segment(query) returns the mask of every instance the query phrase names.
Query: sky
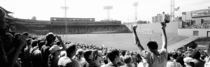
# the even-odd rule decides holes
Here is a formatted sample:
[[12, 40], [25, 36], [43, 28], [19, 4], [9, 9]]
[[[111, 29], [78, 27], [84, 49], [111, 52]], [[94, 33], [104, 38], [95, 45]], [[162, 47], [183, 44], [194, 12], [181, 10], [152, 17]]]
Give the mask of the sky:
[[[104, 6], [110, 6], [114, 7], [110, 10], [110, 18], [114, 20], [120, 20], [124, 22], [130, 22], [135, 20], [135, 8], [133, 4], [136, 2], [138, 3], [137, 10], [137, 14], [138, 20], [142, 20], [151, 21], [153, 16], [157, 15], [158, 13], [162, 13], [163, 11], [167, 13], [170, 13], [170, 8], [171, 0], [66, 0], [67, 2], [66, 1], [68, 8], [67, 13], [67, 17], [72, 18], [94, 18], [97, 20], [102, 20], [107, 19], [107, 10], [104, 9]], [[12, 16], [19, 18], [27, 19], [31, 19], [34, 15], [38, 20], [49, 20], [51, 16], [52, 17], [64, 17], [64, 11], [62, 8], [64, 5], [65, 0], [0, 0], [0, 6], [1, 6], [10, 11], [13, 12]], [[208, 8], [210, 5], [210, 0], [175, 0], [175, 7], [180, 7], [180, 8], [176, 13], [175, 11], [176, 16], [180, 16], [182, 12], [195, 10], [204, 9]]]

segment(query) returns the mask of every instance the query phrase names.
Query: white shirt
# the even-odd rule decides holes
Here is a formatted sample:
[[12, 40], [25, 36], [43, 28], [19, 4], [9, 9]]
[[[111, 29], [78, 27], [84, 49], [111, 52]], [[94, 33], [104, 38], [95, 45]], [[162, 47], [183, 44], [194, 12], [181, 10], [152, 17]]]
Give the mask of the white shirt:
[[142, 54], [140, 55], [142, 55], [145, 60], [146, 58], [147, 64], [148, 62], [148, 67], [166, 67], [167, 59], [168, 54], [166, 49], [160, 49], [162, 50], [158, 51], [160, 55], [158, 55], [158, 56], [154, 54], [151, 52], [146, 51], [142, 51]]
[[146, 59], [142, 58], [142, 62], [139, 62], [137, 67], [148, 67], [148, 63], [147, 63]]
[[210, 67], [210, 57], [207, 57], [206, 60], [204, 67]]
[[179, 63], [174, 61], [168, 61], [167, 63], [167, 67], [181, 67], [183, 66]]

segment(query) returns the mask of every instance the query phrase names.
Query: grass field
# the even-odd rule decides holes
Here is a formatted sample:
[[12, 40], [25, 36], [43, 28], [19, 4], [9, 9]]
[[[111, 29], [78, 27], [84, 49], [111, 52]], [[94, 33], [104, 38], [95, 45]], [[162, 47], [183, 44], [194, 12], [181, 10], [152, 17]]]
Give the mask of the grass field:
[[[139, 50], [138, 49], [136, 45], [135, 44], [134, 35], [131, 33], [118, 33], [116, 34], [73, 34], [65, 35], [61, 35], [64, 41], [67, 41], [79, 43], [92, 44], [100, 46], [104, 45], [105, 47], [109, 47], [128, 50], [135, 51]], [[157, 41], [159, 45], [159, 49], [160, 48], [162, 44], [161, 35], [159, 34], [138, 34], [138, 35], [140, 39], [141, 43], [145, 49], [148, 49], [146, 45], [148, 41], [153, 40], [153, 41]], [[167, 34], [168, 38], [168, 41], [169, 47], [172, 43], [173, 44], [187, 38], [188, 37], [183, 36], [179, 36], [175, 34]]]

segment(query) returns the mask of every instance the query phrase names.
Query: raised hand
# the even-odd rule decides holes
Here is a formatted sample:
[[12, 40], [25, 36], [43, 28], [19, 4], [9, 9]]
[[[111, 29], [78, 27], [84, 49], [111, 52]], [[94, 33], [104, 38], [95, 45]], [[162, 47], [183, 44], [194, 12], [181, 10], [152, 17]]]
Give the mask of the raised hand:
[[134, 30], [135, 32], [138, 26], [136, 25], [132, 25], [133, 32]]
[[166, 27], [166, 23], [161, 23], [162, 28], [165, 28]]

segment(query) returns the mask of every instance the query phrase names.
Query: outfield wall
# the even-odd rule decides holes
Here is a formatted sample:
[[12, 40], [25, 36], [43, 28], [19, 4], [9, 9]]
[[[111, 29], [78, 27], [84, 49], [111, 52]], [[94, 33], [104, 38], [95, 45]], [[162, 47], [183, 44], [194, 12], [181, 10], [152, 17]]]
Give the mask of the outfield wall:
[[210, 29], [178, 29], [178, 33], [179, 35], [188, 36], [194, 36], [203, 37], [207, 37], [207, 33], [209, 37], [210, 35]]
[[[162, 31], [161, 28], [161, 24], [159, 23], [152, 23], [150, 24], [136, 24], [138, 25], [137, 32], [145, 34], [159, 33], [163, 32]], [[177, 34], [178, 30], [178, 22], [171, 22], [167, 24], [166, 31], [168, 33], [173, 33]], [[131, 30], [131, 25], [134, 25], [132, 24], [126, 24], [129, 29]]]
[[[100, 24], [96, 25], [92, 24], [93, 25], [68, 25], [67, 30], [68, 30], [67, 34], [90, 34], [95, 33], [93, 34], [100, 33], [130, 33], [130, 30], [124, 25], [120, 24], [116, 25], [118, 24], [114, 25], [115, 24], [111, 25], [112, 24], [108, 25], [105, 24], [101, 25], [103, 24], [99, 25]], [[66, 34], [66, 26], [64, 25], [48, 24], [19, 24], [17, 23], [12, 25], [14, 25], [14, 31], [17, 32], [27, 32], [37, 34], [45, 34], [49, 32], [52, 32], [58, 34]]]

